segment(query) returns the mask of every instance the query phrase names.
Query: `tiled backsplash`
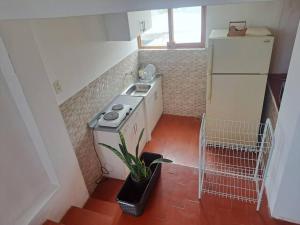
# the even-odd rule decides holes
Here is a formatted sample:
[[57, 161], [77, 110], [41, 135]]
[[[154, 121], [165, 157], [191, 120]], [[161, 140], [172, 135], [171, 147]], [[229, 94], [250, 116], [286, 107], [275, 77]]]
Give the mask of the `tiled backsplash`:
[[203, 49], [189, 49], [185, 50], [143, 50], [139, 51], [139, 63], [144, 64], [153, 63], [156, 67], [158, 72], [163, 74], [163, 99], [164, 113], [169, 114], [187, 116], [193, 116], [198, 117], [205, 112], [206, 98], [206, 85], [207, 51]]
[[129, 84], [133, 82], [133, 77], [124, 75], [133, 71], [137, 75], [138, 59], [138, 52], [134, 52], [103, 74], [101, 76], [60, 105], [60, 109], [62, 113], [66, 126], [83, 174], [87, 187], [91, 194], [96, 186], [96, 181], [101, 175], [99, 163], [97, 159], [96, 154], [93, 148], [93, 142], [91, 130], [87, 126], [87, 122], [117, 95], [121, 93]]
[[144, 50], [139, 52], [135, 52], [127, 57], [103, 74], [101, 76], [60, 105], [60, 108], [76, 154], [89, 192], [92, 193], [96, 186], [96, 182], [101, 175], [100, 166], [93, 147], [93, 140], [91, 130], [87, 128], [87, 122], [108, 103], [131, 83], [132, 83], [134, 78], [130, 76], [125, 76], [125, 73], [129, 73], [133, 71], [137, 74], [138, 62], [145, 64], [152, 63], [157, 67], [158, 72], [163, 74], [163, 91], [164, 113], [177, 115], [192, 116], [199, 117], [201, 113], [205, 112], [206, 71], [207, 59], [206, 50]]

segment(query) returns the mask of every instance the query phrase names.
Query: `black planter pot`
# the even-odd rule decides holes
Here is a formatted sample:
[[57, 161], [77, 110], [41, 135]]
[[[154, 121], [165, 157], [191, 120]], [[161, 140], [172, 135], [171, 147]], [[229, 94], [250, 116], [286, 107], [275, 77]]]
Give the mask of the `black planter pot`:
[[146, 187], [149, 182], [149, 181], [151, 177], [151, 176], [150, 174], [149, 178], [142, 181], [137, 181], [133, 178], [132, 174], [130, 174], [130, 178], [133, 182], [132, 181], [133, 185], [135, 185], [137, 189], [142, 189]]
[[[145, 206], [150, 194], [152, 191], [161, 173], [161, 164], [155, 164], [150, 167], [152, 173], [150, 179], [146, 181], [142, 184], [138, 184], [132, 180], [130, 174], [127, 178], [124, 184], [118, 194], [116, 199], [118, 202], [122, 210], [126, 213], [134, 216], [138, 216], [142, 214], [144, 210]], [[141, 158], [147, 166], [153, 161], [158, 158], [162, 158], [162, 155], [153, 153], [143, 152]]]

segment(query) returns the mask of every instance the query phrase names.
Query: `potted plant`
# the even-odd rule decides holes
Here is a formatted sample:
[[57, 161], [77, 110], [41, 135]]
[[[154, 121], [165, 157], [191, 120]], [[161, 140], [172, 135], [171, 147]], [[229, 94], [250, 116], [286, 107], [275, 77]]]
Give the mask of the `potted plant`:
[[144, 128], [140, 134], [137, 145], [135, 151], [135, 155], [128, 152], [125, 139], [121, 132], [119, 132], [120, 139], [121, 143], [119, 146], [120, 150], [117, 149], [104, 143], [98, 143], [102, 146], [110, 150], [129, 168], [130, 174], [127, 178], [117, 197], [117, 200], [124, 212], [137, 216], [142, 214], [144, 208], [149, 195], [153, 188], [160, 174], [161, 170], [161, 163], [171, 163], [172, 160], [164, 158], [160, 154], [144, 152], [139, 159], [138, 155], [139, 145], [144, 132]]

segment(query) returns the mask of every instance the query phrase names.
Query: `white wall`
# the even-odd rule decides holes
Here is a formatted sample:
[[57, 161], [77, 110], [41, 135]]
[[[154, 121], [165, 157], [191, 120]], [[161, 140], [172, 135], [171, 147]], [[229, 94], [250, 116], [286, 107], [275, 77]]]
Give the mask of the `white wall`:
[[234, 4], [211, 6], [207, 6], [207, 38], [212, 29], [227, 28], [229, 21], [238, 20], [246, 20], [248, 26], [265, 26], [270, 28], [276, 37], [274, 46], [272, 59], [270, 69], [270, 73], [287, 73], [288, 69], [294, 41], [300, 16], [300, 1], [296, 0], [276, 0], [269, 2], [246, 3], [240, 4]]
[[217, 29], [228, 28], [229, 21], [236, 21], [247, 20], [247, 26], [266, 26], [274, 30], [276, 30], [279, 24], [279, 23], [283, 1], [281, 0], [276, 0], [269, 2], [254, 3], [232, 4], [211, 6], [207, 6], [207, 36], [209, 35], [212, 29]]
[[40, 19], [31, 21], [32, 29], [39, 47], [40, 53], [42, 58], [51, 83], [56, 80], [60, 81], [62, 88], [62, 92], [56, 95], [58, 104], [60, 104], [73, 95], [92, 81], [137, 49], [137, 41], [125, 42], [106, 42], [106, 35], [103, 20], [103, 16], [82, 16], [76, 17], [53, 19]]
[[[21, 225], [31, 220], [26, 215], [33, 211], [42, 204], [42, 202], [49, 198], [56, 189], [56, 185], [51, 182], [36, 150], [36, 148], [29, 134], [21, 114], [18, 109], [3, 76], [1, 72], [2, 68], [0, 68], [0, 106], [0, 140], [1, 146], [0, 151], [1, 155], [0, 160], [0, 177], [2, 182], [0, 189], [0, 220], [0, 224], [11, 225]], [[0, 49], [0, 54], [4, 53]]]
[[248, 26], [265, 26], [270, 28], [276, 37], [274, 47], [270, 70], [271, 73], [287, 73], [294, 40], [300, 15], [300, 1], [296, 0], [276, 0], [269, 2], [246, 3], [240, 4], [233, 4], [210, 6], [207, 7], [207, 37], [208, 37], [212, 29], [227, 28], [230, 21], [246, 20]]
[[[60, 185], [59, 189], [40, 212], [36, 215], [31, 224], [36, 225], [40, 224], [47, 218], [53, 219], [58, 221], [71, 205], [82, 206], [89, 196], [73, 149], [54, 95], [36, 44], [31, 27], [28, 21], [0, 21], [0, 35], [3, 39], [10, 57], [13, 66], [23, 90], [26, 99], [34, 117], [34, 119], [48, 153]], [[16, 201], [10, 204], [18, 204], [18, 199], [13, 198], [14, 194], [10, 189], [6, 194], [9, 201]], [[18, 163], [16, 161], [7, 159], [10, 164]], [[8, 204], [2, 200], [0, 204]], [[33, 191], [36, 187], [32, 186]], [[27, 195], [24, 191], [23, 195]]]
[[271, 72], [280, 73], [287, 73], [292, 52], [298, 26], [300, 15], [300, 0], [284, 0], [282, 12], [280, 17], [279, 26], [277, 30], [275, 43], [274, 52], [271, 64]]
[[275, 218], [279, 218], [290, 221], [300, 223], [300, 215], [299, 211], [300, 207], [300, 178], [299, 174], [300, 168], [300, 131], [300, 106], [299, 102], [300, 90], [299, 86], [300, 80], [300, 66], [299, 62], [300, 58], [300, 26], [299, 26], [294, 48], [293, 50], [290, 67], [288, 73], [285, 89], [278, 117], [275, 133], [275, 144], [274, 153], [271, 161], [269, 177], [267, 181], [267, 192], [271, 213]]

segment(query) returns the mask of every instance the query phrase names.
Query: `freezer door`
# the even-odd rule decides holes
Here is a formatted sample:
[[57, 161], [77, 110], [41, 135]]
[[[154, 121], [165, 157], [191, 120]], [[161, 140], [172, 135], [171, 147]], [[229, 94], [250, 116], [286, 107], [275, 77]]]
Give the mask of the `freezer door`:
[[259, 123], [260, 122], [267, 79], [267, 75], [228, 75], [218, 74], [216, 75], [212, 75], [211, 92], [211, 96], [210, 101], [207, 101], [206, 107], [207, 105], [206, 111], [207, 117], [215, 118], [219, 119], [239, 121], [246, 121], [250, 122]]
[[218, 39], [210, 40], [212, 45], [212, 64], [209, 66], [212, 66], [212, 73], [235, 74], [241, 73], [250, 74], [266, 74], [269, 72], [269, 68], [272, 51], [273, 43], [273, 36], [265, 36], [263, 37], [235, 37], [222, 39]]

